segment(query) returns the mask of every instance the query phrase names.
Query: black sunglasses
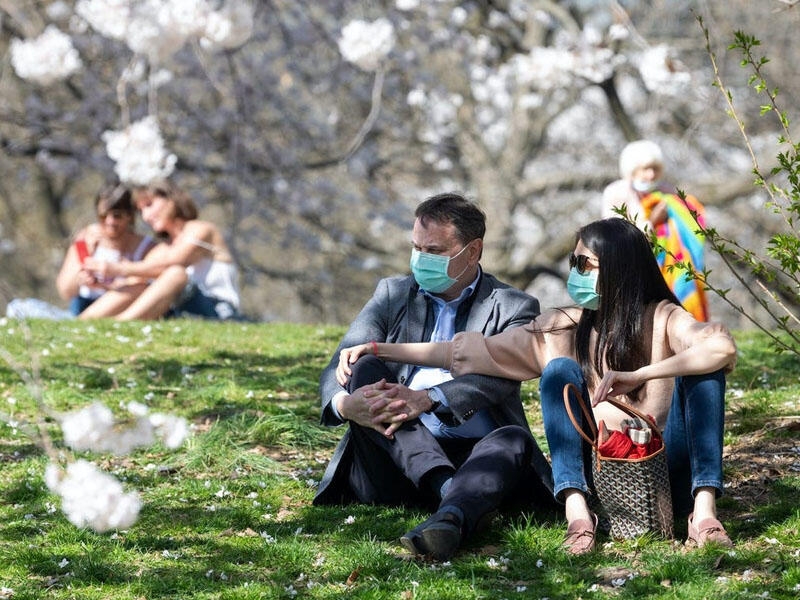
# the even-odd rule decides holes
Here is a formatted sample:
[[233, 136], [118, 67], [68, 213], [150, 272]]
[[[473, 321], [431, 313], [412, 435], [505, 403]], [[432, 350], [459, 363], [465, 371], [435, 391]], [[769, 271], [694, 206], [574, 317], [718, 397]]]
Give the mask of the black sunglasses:
[[587, 270], [587, 265], [591, 259], [591, 257], [584, 255], [580, 255], [570, 254], [569, 259], [569, 265], [570, 269], [577, 267], [577, 271], [581, 274], [585, 274]]

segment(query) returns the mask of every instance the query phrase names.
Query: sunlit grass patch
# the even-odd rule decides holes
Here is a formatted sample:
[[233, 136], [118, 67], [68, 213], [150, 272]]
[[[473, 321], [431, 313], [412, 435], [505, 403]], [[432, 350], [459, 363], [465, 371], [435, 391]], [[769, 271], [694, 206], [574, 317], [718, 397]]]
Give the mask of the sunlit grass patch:
[[[40, 361], [45, 400], [57, 411], [73, 410], [99, 400], [120, 415], [131, 400], [188, 419], [191, 436], [177, 452], [158, 445], [119, 457], [77, 453], [116, 475], [126, 488], [140, 492], [143, 505], [138, 521], [127, 530], [101, 535], [69, 524], [42, 480], [46, 458], [18, 425], [0, 424], [0, 587], [14, 589], [14, 599], [112, 598], [116, 600], [294, 598], [506, 599], [517, 598], [795, 598], [800, 591], [798, 498], [800, 487], [797, 405], [800, 365], [773, 355], [759, 335], [741, 336], [739, 364], [729, 380], [725, 460], [726, 492], [719, 502], [720, 516], [737, 544], [733, 550], [684, 548], [683, 539], [664, 540], [652, 535], [622, 542], [600, 537], [598, 550], [589, 556], [569, 557], [560, 548], [566, 526], [562, 513], [525, 508], [502, 511], [489, 529], [467, 540], [448, 564], [408, 556], [398, 538], [428, 515], [417, 509], [359, 505], [315, 507], [311, 503], [325, 467], [344, 428], [323, 428], [319, 423], [318, 378], [343, 332], [343, 328], [276, 324], [226, 324], [191, 321], [151, 323], [31, 323], [30, 330], [9, 322], [0, 328], [4, 347], [29, 368], [32, 354]], [[37, 414], [35, 405], [15, 370], [0, 367], [0, 411], [21, 422]], [[525, 408], [540, 446], [545, 449], [536, 381], [523, 384]], [[685, 535], [685, 520], [678, 519], [675, 531]], [[59, 440], [54, 421], [45, 422]]]

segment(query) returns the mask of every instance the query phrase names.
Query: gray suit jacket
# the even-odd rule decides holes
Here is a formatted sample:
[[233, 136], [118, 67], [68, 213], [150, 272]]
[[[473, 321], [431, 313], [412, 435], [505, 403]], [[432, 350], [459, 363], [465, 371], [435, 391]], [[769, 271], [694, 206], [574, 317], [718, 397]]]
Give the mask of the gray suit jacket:
[[[322, 405], [321, 423], [332, 427], [343, 423], [332, 410], [331, 401], [336, 393], [343, 390], [334, 377], [340, 349], [374, 340], [380, 342], [427, 342], [433, 326], [433, 310], [425, 296], [419, 293], [419, 287], [412, 276], [386, 278], [380, 281], [374, 294], [352, 323], [320, 378], [320, 389]], [[437, 413], [440, 418], [458, 423], [466, 421], [481, 408], [488, 408], [499, 426], [515, 424], [529, 429], [520, 397], [520, 382], [470, 373], [438, 385], [448, 401], [449, 407], [442, 407]], [[529, 322], [539, 314], [539, 301], [519, 290], [501, 282], [491, 275], [483, 273], [471, 300], [463, 302], [456, 319], [456, 331], [479, 331], [488, 336]], [[337, 448], [320, 485], [314, 503], [321, 504], [335, 502], [341, 491], [331, 485], [340, 470], [348, 471], [349, 428]], [[405, 383], [414, 369], [413, 365], [387, 363], [399, 383]], [[540, 453], [536, 468], [545, 479], [550, 476], [549, 465]]]

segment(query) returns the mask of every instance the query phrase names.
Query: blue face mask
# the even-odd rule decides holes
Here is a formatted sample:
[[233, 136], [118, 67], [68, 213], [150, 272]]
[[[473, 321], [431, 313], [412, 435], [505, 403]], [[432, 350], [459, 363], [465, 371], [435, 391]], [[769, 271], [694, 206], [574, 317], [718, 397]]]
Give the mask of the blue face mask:
[[420, 288], [430, 293], [437, 294], [445, 291], [454, 285], [470, 265], [465, 266], [464, 270], [455, 278], [449, 277], [448, 270], [450, 261], [460, 255], [466, 248], [466, 246], [453, 257], [421, 252], [413, 248], [410, 263], [411, 271]]
[[598, 269], [593, 269], [582, 274], [578, 272], [577, 268], [571, 268], [567, 283], [567, 290], [570, 297], [580, 306], [587, 309], [595, 310], [599, 307], [600, 297], [596, 290], [597, 285]]

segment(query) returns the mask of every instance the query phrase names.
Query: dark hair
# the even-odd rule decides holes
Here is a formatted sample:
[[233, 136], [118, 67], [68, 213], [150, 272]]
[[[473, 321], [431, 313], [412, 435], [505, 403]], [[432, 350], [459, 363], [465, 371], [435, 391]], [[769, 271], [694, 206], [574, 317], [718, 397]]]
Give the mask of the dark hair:
[[[649, 362], [651, 348], [648, 340], [643, 339], [647, 306], [652, 303], [667, 300], [676, 304], [680, 303], [668, 286], [660, 270], [651, 245], [644, 233], [625, 219], [613, 217], [588, 224], [577, 232], [576, 237], [599, 258], [598, 289], [601, 298], [597, 311], [583, 309], [576, 332], [576, 353], [587, 381], [603, 376], [603, 361], [612, 370], [631, 371], [639, 368]], [[598, 330], [593, 362], [590, 358], [589, 342], [592, 329]], [[635, 398], [637, 389], [630, 395]]]
[[130, 189], [120, 184], [110, 184], [101, 189], [96, 196], [94, 206], [99, 215], [101, 204], [104, 204], [104, 213], [113, 210], [122, 211], [131, 215], [131, 217], [135, 217], [135, 208]]
[[424, 227], [428, 221], [444, 224], [452, 223], [456, 230], [456, 234], [460, 242], [465, 245], [475, 239], [483, 239], [486, 230], [485, 221], [485, 215], [476, 205], [457, 193], [443, 193], [428, 198], [416, 207], [415, 216]]
[[175, 208], [175, 217], [186, 221], [195, 220], [198, 216], [198, 210], [196, 205], [190, 195], [173, 183], [167, 180], [155, 182], [147, 186], [142, 186], [135, 189], [135, 194], [138, 198], [141, 194], [147, 195], [158, 196], [172, 201]]

